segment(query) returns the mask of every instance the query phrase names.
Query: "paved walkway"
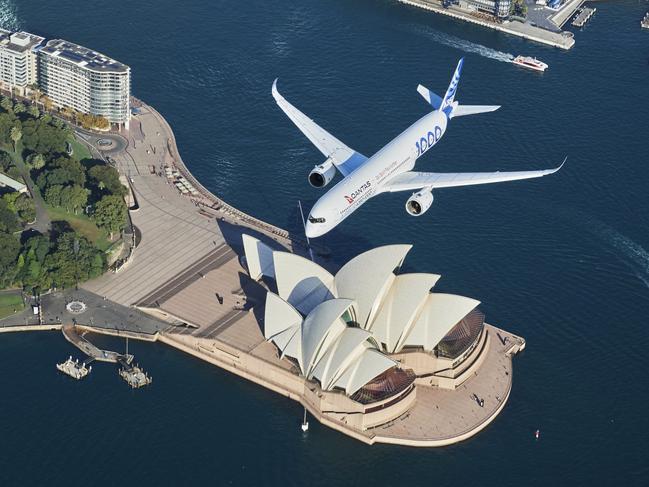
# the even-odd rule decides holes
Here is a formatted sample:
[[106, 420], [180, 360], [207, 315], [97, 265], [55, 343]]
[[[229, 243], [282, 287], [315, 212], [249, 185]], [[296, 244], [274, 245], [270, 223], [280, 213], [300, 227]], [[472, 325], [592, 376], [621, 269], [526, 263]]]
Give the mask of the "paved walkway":
[[23, 177], [34, 202], [36, 213], [36, 222], [27, 226], [45, 235], [51, 230], [51, 220], [45, 207], [45, 203], [40, 193], [40, 190], [36, 187], [34, 182], [31, 177], [29, 169], [23, 161], [19, 158], [15, 162]]
[[[180, 196], [176, 189], [158, 174], [161, 165], [167, 162], [166, 139], [155, 117], [149, 113], [138, 115], [146, 138], [144, 142], [130, 140], [126, 150], [112, 155], [121, 173], [129, 175], [140, 209], [131, 213], [132, 222], [141, 232], [142, 238], [129, 263], [116, 274], [109, 273], [84, 285], [85, 288], [121, 304], [128, 305], [135, 304], [189, 268], [196, 262], [224, 244], [224, 238], [215, 222], [199, 214], [198, 209], [189, 198]], [[150, 165], [157, 168], [157, 173], [151, 174]]]

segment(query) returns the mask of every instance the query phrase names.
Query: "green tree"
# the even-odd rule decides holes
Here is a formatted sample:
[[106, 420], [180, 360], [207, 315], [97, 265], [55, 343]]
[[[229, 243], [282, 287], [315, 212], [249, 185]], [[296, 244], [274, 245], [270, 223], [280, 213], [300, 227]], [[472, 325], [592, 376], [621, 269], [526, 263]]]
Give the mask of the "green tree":
[[32, 153], [27, 157], [25, 162], [29, 167], [33, 169], [38, 170], [42, 169], [45, 165], [45, 158], [42, 154], [38, 153]]
[[6, 97], [2, 97], [2, 99], [0, 102], [0, 107], [6, 112], [12, 112], [13, 114], [13, 104], [10, 98]]
[[19, 115], [17, 114], [24, 113], [26, 110], [26, 108], [24, 104], [20, 102], [16, 102], [14, 105], [13, 110], [14, 114]]
[[3, 250], [0, 253], [0, 284], [2, 287], [6, 287], [12, 284], [15, 278], [17, 271], [17, 262], [20, 251], [20, 242], [16, 237], [8, 233], [0, 232], [0, 248]]
[[0, 171], [6, 172], [13, 164], [13, 161], [11, 157], [8, 153], [4, 151], [0, 151]]
[[17, 144], [20, 140], [22, 137], [22, 131], [20, 127], [18, 126], [13, 126], [10, 132], [10, 137], [13, 143], [13, 147], [14, 153], [17, 149]]
[[32, 106], [31, 104], [27, 110], [28, 115], [32, 117], [33, 118], [38, 118], [40, 115], [40, 111], [36, 105], [34, 103]]
[[[23, 121], [22, 126], [24, 147], [30, 151], [44, 154], [65, 153], [66, 142], [72, 133], [68, 126], [59, 122], [58, 119], [48, 119], [43, 117], [36, 119], [30, 118]], [[2, 122], [0, 118], [0, 137], [2, 134]]]
[[35, 221], [36, 215], [35, 205], [33, 199], [26, 194], [22, 193], [21, 192], [14, 204], [14, 206], [21, 220], [26, 223], [30, 223]]
[[106, 266], [105, 259], [102, 252], [91, 244], [87, 239], [73, 232], [68, 232], [59, 236], [55, 245], [55, 250], [46, 256], [45, 263], [51, 282], [58, 287], [70, 287], [77, 283], [98, 276], [104, 272]]
[[106, 195], [97, 203], [93, 216], [98, 226], [105, 229], [110, 232], [110, 239], [113, 240], [113, 234], [120, 231], [125, 226], [127, 217], [127, 207], [122, 197], [115, 195]]
[[7, 144], [11, 143], [10, 133], [12, 128], [16, 125], [16, 119], [12, 112], [7, 113], [3, 112], [0, 112], [0, 142], [3, 144]]
[[124, 197], [128, 192], [126, 187], [120, 182], [118, 171], [114, 168], [105, 164], [101, 163], [91, 167], [88, 171], [88, 175], [92, 183], [100, 190], [105, 190], [109, 193]]
[[6, 202], [7, 208], [9, 208], [12, 212], [17, 213], [17, 210], [15, 206], [15, 203], [18, 198], [18, 197], [22, 194], [16, 191], [11, 191], [13, 192], [6, 193], [2, 195], [2, 199]]
[[84, 186], [86, 180], [85, 167], [77, 160], [63, 155], [51, 161], [46, 167], [45, 170], [40, 173], [36, 180], [37, 185], [44, 191], [49, 187], [53, 185], [73, 185]]
[[50, 250], [50, 240], [41, 234], [30, 237], [23, 246], [21, 257], [24, 264], [20, 269], [16, 278], [16, 282], [22, 283], [23, 287], [29, 290], [47, 290], [51, 285], [51, 280], [46, 270], [45, 259]]
[[57, 207], [61, 206], [61, 194], [63, 189], [63, 185], [52, 185], [47, 188], [44, 194], [44, 198], [47, 204], [51, 206]]
[[[16, 213], [10, 209], [6, 201], [2, 198], [0, 201], [0, 232], [11, 233], [18, 231], [20, 227]], [[3, 249], [0, 253], [4, 252]], [[1, 245], [0, 249], [2, 249]]]
[[72, 211], [76, 214], [80, 210], [84, 208], [87, 202], [88, 194], [86, 190], [82, 187], [74, 185], [76, 186], [66, 186], [61, 190], [60, 197], [60, 206], [64, 207], [68, 212]]

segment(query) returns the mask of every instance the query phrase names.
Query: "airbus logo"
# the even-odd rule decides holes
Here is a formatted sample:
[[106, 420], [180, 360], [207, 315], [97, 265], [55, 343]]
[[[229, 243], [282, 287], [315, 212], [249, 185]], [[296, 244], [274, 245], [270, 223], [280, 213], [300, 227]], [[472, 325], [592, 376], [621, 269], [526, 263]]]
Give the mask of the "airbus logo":
[[428, 132], [428, 133], [425, 137], [421, 137], [420, 140], [415, 143], [417, 151], [417, 158], [423, 154], [437, 142], [441, 138], [442, 134], [442, 130], [439, 126], [435, 126], [433, 130]]

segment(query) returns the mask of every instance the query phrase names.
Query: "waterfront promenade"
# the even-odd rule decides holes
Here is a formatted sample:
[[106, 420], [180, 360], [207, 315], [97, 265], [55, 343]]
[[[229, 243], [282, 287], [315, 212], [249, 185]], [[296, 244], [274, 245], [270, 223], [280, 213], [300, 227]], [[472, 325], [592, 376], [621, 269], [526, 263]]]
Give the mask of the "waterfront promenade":
[[117, 273], [108, 273], [98, 279], [84, 285], [85, 289], [128, 307], [145, 299], [154, 292], [190, 269], [194, 270], [193, 277], [213, 265], [223, 265], [225, 257], [234, 258], [234, 253], [228, 252], [226, 240], [236, 240], [236, 231], [223, 234], [246, 223], [260, 233], [292, 249], [293, 245], [288, 233], [264, 223], [257, 224], [255, 219], [235, 210], [202, 188], [198, 196], [183, 196], [164, 174], [163, 167], [168, 166], [181, 171], [186, 178], [198, 186], [178, 155], [173, 133], [164, 119], [154, 110], [146, 105], [142, 105], [138, 116], [133, 119], [130, 131], [119, 136], [124, 138], [123, 149], [118, 151], [108, 150], [107, 154], [122, 174], [126, 175], [139, 206], [139, 210], [131, 212], [131, 219], [141, 238], [130, 259]]

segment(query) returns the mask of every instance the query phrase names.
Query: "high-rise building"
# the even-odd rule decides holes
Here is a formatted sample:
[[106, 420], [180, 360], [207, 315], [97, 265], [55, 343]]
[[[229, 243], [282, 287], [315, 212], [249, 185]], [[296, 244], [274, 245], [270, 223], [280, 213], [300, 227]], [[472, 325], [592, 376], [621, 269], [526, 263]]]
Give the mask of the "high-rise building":
[[42, 90], [56, 106], [72, 108], [83, 113], [103, 116], [111, 123], [123, 125], [128, 129], [130, 117], [130, 67], [95, 51], [64, 40], [57, 39], [48, 41], [46, 45], [39, 50], [39, 84]]
[[42, 42], [45, 38], [25, 32], [12, 33], [8, 31], [0, 29], [0, 81], [4, 89], [9, 90], [15, 90], [24, 97], [26, 88], [37, 83], [37, 54]]

